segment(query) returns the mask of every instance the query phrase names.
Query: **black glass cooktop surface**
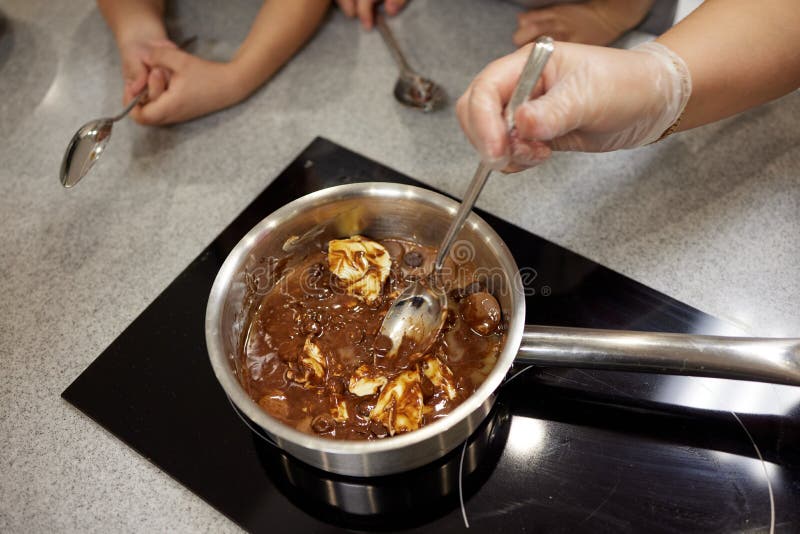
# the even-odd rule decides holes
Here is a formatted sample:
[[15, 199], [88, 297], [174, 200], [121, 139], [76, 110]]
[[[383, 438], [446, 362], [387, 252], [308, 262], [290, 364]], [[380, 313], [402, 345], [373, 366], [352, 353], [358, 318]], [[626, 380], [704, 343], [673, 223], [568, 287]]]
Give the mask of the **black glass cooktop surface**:
[[[63, 393], [64, 398], [246, 530], [270, 532], [325, 532], [343, 529], [436, 532], [463, 531], [467, 521], [472, 530], [502, 532], [705, 532], [768, 531], [772, 519], [778, 532], [800, 531], [800, 388], [722, 380], [563, 369], [527, 369], [502, 387], [493, 416], [462, 446], [434, 464], [400, 475], [363, 480], [330, 475], [289, 458], [252, 431], [235, 412], [212, 373], [204, 342], [204, 315], [208, 294], [218, 269], [231, 249], [264, 216], [297, 197], [330, 186], [357, 181], [386, 181], [424, 185], [326, 140], [318, 138], [266, 188]], [[593, 262], [486, 213], [480, 213], [505, 240], [526, 275], [528, 323], [698, 333], [727, 333], [728, 325]], [[459, 500], [459, 474], [464, 504]]]

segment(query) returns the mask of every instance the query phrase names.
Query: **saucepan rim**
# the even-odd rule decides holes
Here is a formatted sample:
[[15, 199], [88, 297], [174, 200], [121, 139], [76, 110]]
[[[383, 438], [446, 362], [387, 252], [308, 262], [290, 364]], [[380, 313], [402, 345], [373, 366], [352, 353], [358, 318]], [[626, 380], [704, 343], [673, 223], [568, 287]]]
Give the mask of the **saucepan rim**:
[[278, 441], [285, 440], [298, 446], [333, 455], [352, 455], [378, 453], [394, 450], [435, 438], [461, 422], [482, 406], [498, 389], [511, 366], [519, 348], [525, 323], [525, 301], [521, 277], [514, 258], [504, 242], [486, 221], [473, 212], [466, 223], [485, 240], [509, 281], [511, 296], [511, 310], [502, 310], [507, 319], [506, 340], [493, 369], [477, 390], [445, 417], [411, 432], [378, 440], [340, 440], [315, 436], [298, 431], [268, 414], [249, 396], [235, 375], [224, 348], [220, 324], [227, 294], [234, 281], [234, 277], [258, 243], [281, 225], [302, 212], [317, 208], [330, 202], [357, 198], [410, 199], [447, 211], [454, 216], [458, 206], [457, 202], [435, 191], [415, 186], [386, 182], [360, 182], [329, 187], [300, 197], [268, 215], [248, 232], [231, 251], [217, 274], [210, 293], [206, 310], [205, 327], [207, 349], [214, 373], [230, 400], [250, 419]]

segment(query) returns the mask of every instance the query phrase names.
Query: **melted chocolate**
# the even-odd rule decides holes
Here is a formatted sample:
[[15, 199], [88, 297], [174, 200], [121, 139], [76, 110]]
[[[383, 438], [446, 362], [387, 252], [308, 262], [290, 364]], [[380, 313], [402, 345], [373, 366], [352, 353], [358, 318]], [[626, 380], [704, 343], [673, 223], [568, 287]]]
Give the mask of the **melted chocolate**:
[[482, 291], [467, 295], [460, 303], [460, 309], [462, 317], [467, 324], [476, 332], [482, 335], [487, 335], [496, 330], [501, 320], [501, 312], [500, 307], [497, 301], [489, 292]]
[[413, 279], [429, 275], [436, 251], [410, 242], [391, 239], [380, 242], [391, 258], [391, 269], [376, 300], [348, 293], [347, 287], [330, 269], [327, 249], [313, 252], [297, 265], [287, 270], [282, 278], [264, 297], [252, 319], [241, 355], [242, 371], [240, 380], [253, 399], [269, 414], [301, 431], [339, 439], [375, 439], [415, 429], [446, 415], [473, 393], [492, 369], [505, 337], [496, 300], [476, 284], [474, 264], [459, 264], [443, 281], [451, 287], [450, 307], [444, 328], [431, 348], [422, 353], [416, 351], [413, 343], [403, 342], [395, 355], [387, 356], [392, 342], [377, 334], [383, 318], [395, 298]]

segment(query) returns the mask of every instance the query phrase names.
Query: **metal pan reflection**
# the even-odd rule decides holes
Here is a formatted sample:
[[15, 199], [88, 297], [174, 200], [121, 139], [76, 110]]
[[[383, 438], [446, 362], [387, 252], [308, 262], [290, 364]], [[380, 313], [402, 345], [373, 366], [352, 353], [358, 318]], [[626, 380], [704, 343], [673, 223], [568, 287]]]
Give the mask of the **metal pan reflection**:
[[263, 435], [254, 436], [257, 454], [266, 474], [289, 500], [304, 511], [324, 521], [351, 526], [355, 523], [371, 530], [410, 527], [423, 524], [459, 508], [459, 491], [464, 499], [477, 492], [494, 469], [506, 444], [509, 432], [510, 411], [503, 403], [497, 403], [492, 413], [468, 439], [465, 445], [460, 446], [435, 462], [404, 473], [377, 477], [350, 477], [328, 473], [297, 460], [265, 440]]

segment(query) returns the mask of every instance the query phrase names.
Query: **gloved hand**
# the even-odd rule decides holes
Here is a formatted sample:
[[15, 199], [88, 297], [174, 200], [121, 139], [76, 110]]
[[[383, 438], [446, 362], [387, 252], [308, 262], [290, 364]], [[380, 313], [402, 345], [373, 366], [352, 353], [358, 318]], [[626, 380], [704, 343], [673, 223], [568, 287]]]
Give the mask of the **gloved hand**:
[[530, 51], [529, 45], [491, 63], [476, 77], [457, 103], [457, 114], [463, 130], [484, 161], [507, 172], [515, 172], [547, 160], [552, 150], [602, 152], [645, 145], [657, 140], [681, 115], [691, 93], [691, 80], [687, 66], [681, 58], [663, 45], [653, 42], [644, 44], [630, 50], [623, 50], [558, 42], [530, 101], [520, 106], [515, 115], [516, 129], [509, 135], [503, 116], [503, 110], [509, 99]]

